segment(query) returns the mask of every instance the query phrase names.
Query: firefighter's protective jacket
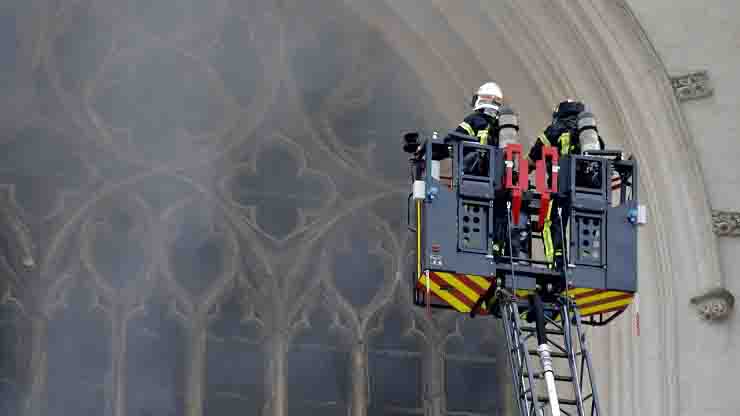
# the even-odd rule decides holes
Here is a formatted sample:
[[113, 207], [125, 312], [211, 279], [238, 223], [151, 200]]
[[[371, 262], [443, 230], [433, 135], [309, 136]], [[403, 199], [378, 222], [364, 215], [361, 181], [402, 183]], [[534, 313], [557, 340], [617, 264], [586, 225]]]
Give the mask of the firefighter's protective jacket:
[[[546, 128], [544, 132], [539, 135], [528, 155], [531, 164], [542, 158], [542, 150], [543, 146], [548, 145], [556, 147], [560, 156], [564, 156], [570, 154], [580, 154], [581, 150], [578, 138], [577, 123], [576, 115], [556, 120]], [[600, 135], [599, 138], [600, 147], [604, 150], [604, 143]]]
[[498, 146], [498, 138], [499, 128], [498, 119], [491, 116], [485, 113], [476, 111], [467, 116], [458, 126], [455, 130], [456, 133], [464, 134], [478, 138], [480, 143], [486, 145]]

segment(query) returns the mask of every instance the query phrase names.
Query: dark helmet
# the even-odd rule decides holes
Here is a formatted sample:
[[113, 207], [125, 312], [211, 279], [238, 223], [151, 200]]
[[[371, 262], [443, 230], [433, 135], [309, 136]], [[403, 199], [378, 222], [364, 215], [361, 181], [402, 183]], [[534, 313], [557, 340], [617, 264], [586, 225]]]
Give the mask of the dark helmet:
[[553, 119], [560, 119], [568, 117], [576, 116], [585, 110], [585, 106], [582, 102], [568, 99], [559, 103], [555, 108], [553, 112]]

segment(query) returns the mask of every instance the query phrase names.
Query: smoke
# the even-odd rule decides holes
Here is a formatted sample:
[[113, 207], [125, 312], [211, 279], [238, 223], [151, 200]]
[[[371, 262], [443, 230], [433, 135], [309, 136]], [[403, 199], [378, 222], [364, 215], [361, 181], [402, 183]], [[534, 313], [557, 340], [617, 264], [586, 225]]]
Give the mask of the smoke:
[[[28, 279], [33, 290], [20, 298], [27, 314], [0, 305], [0, 410], [1, 414], [141, 416], [184, 415], [188, 407], [212, 416], [270, 413], [280, 406], [294, 414], [346, 414], [351, 402], [364, 400], [371, 415], [421, 413], [430, 377], [443, 376], [442, 363], [430, 364], [428, 342], [399, 323], [414, 314], [406, 296], [408, 277], [394, 283], [404, 257], [403, 197], [407, 187], [407, 161], [399, 146], [403, 131], [443, 131], [454, 126], [447, 121], [464, 115], [468, 94], [490, 72], [441, 14], [417, 2], [338, 1], [278, 2], [263, 0], [193, 0], [97, 2], [49, 2], [36, 10], [22, 0], [5, 0], [0, 9], [0, 102], [11, 116], [0, 116], [0, 184], [14, 197], [35, 240], [44, 269]], [[480, 389], [459, 388], [467, 377], [493, 373], [494, 367], [481, 351], [462, 351], [473, 358], [454, 363], [447, 379], [432, 382], [454, 386], [451, 411], [474, 412], [493, 408]], [[393, 312], [374, 318], [378, 326], [356, 324], [385, 300], [393, 298]], [[353, 375], [353, 353], [367, 346], [366, 380]], [[356, 386], [368, 383], [369, 397], [356, 397]], [[45, 322], [44, 330], [31, 331], [32, 322]], [[288, 343], [284, 356], [274, 346]]]

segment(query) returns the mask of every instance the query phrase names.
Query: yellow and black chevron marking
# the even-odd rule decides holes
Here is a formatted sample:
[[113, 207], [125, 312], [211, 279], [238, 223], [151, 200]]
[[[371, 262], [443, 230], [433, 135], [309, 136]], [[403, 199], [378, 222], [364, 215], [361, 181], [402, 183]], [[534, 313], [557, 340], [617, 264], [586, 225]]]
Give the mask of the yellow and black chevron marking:
[[[475, 303], [487, 290], [490, 286], [489, 280], [481, 276], [429, 271], [429, 282], [425, 273], [420, 274], [417, 285], [421, 289], [426, 289], [428, 284], [431, 294], [436, 298], [446, 303], [454, 309], [462, 313], [469, 313]], [[633, 293], [618, 291], [613, 291], [585, 288], [577, 288], [569, 290], [568, 295], [574, 299], [583, 317], [602, 313], [619, 311], [628, 307], [634, 297]], [[516, 294], [520, 297], [526, 297], [530, 292], [526, 290], [518, 290]], [[481, 308], [480, 314], [488, 314], [485, 303]]]
[[584, 288], [577, 288], [569, 291], [568, 295], [574, 299], [582, 316], [586, 316], [609, 312], [613, 312], [625, 309], [632, 303], [635, 294], [628, 292], [603, 290]]
[[[475, 303], [487, 290], [490, 286], [489, 282], [486, 278], [478, 276], [429, 271], [429, 285], [432, 295], [448, 304], [457, 311], [464, 313], [469, 313]], [[425, 290], [427, 286], [427, 278], [426, 274], [421, 274], [418, 280], [418, 287]], [[479, 312], [481, 314], [488, 314], [485, 303]]]

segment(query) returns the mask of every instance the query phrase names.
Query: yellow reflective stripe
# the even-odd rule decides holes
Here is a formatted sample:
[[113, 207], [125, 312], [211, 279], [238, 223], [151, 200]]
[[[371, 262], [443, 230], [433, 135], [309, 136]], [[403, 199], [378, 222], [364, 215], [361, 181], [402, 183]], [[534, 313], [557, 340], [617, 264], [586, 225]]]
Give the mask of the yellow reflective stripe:
[[422, 274], [421, 269], [422, 260], [421, 243], [421, 220], [422, 210], [421, 212], [422, 205], [422, 201], [417, 199], [416, 204], [416, 212], [417, 220], [416, 229], [417, 245], [416, 249], [417, 253], [417, 275], [420, 279]]
[[579, 308], [579, 311], [583, 317], [590, 314], [598, 313], [599, 311], [603, 311], [609, 309], [623, 306], [627, 306], [632, 303], [633, 298], [623, 299], [618, 301], [597, 305], [590, 307], [583, 308]]
[[465, 122], [461, 122], [459, 126], [466, 130], [467, 134], [471, 136], [475, 136], [475, 133], [472, 127], [469, 123]]
[[541, 133], [538, 137], [539, 140], [545, 145], [550, 145], [550, 143], [545, 134], [543, 133]]
[[435, 274], [440, 277], [448, 284], [452, 286], [469, 299], [473, 302], [476, 302], [480, 296], [473, 290], [460, 281], [453, 275], [449, 273], [441, 272], [436, 272]]
[[561, 135], [558, 140], [561, 146], [561, 147], [560, 151], [561, 155], [566, 155], [570, 153], [571, 149], [570, 132], [566, 132], [562, 134]]
[[549, 201], [548, 208], [546, 216], [542, 233], [545, 253], [545, 258], [547, 262], [553, 262], [554, 253], [554, 249], [551, 232], [551, 224], [552, 226], [551, 213], [553, 201]]
[[[433, 293], [445, 301], [451, 306], [460, 312], [464, 312], [465, 313], [470, 312], [470, 308], [461, 301], [447, 291], [439, 287], [434, 281], [430, 279], [430, 288]], [[426, 279], [425, 278], [423, 283], [425, 284]]]
[[550, 222], [549, 220], [545, 222], [545, 227], [543, 230], [543, 235], [545, 254], [545, 260], [550, 263], [554, 260], [553, 250], [553, 246], [551, 234], [550, 229]]
[[576, 300], [576, 304], [580, 306], [586, 304], [599, 301], [607, 300], [611, 298], [617, 298], [625, 295], [625, 292], [617, 291], [609, 291], [605, 292], [598, 292], [594, 294], [589, 296], [585, 296]]
[[595, 289], [587, 288], [575, 288], [569, 290], [568, 293], [571, 296], [575, 296], [580, 294], [589, 292], [594, 290]]
[[474, 275], [466, 275], [469, 279], [485, 290], [488, 290], [491, 284], [490, 284], [489, 280], [483, 277]]
[[488, 130], [486, 129], [484, 129], [478, 132], [477, 136], [480, 140], [480, 143], [483, 145], [487, 145], [488, 143], [488, 135], [489, 137]]

